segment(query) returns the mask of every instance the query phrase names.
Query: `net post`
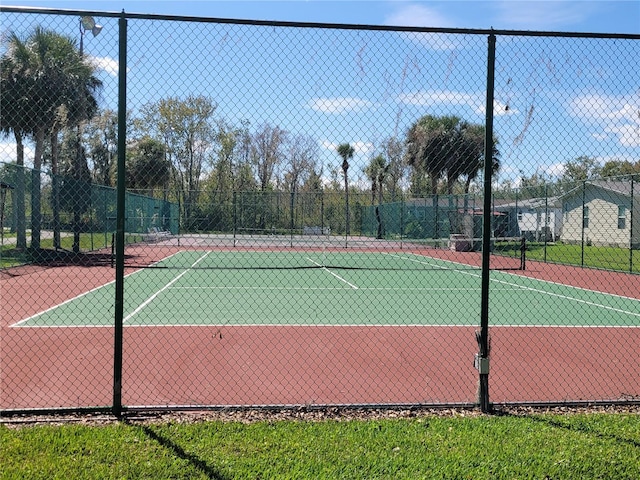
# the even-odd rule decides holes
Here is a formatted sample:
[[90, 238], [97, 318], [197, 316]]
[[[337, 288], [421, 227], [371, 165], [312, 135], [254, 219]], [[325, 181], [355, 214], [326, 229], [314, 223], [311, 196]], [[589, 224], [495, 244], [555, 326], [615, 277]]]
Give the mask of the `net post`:
[[630, 180], [630, 214], [629, 243], [629, 272], [633, 273], [634, 264], [633, 261], [634, 239], [634, 220], [635, 222], [634, 213], [634, 185], [635, 175], [631, 175]]
[[235, 190], [234, 190], [232, 195], [233, 211], [233, 247], [236, 247], [236, 242], [237, 220], [237, 194]]
[[586, 180], [582, 180], [582, 209], [581, 238], [581, 261], [580, 266], [583, 267], [585, 266], [585, 236], [586, 220], [585, 216], [587, 211], [586, 202]]
[[115, 268], [115, 232], [112, 232], [111, 239], [111, 247], [110, 264], [111, 268]]
[[295, 186], [293, 186], [292, 190], [290, 193], [290, 246], [293, 247], [294, 243], [294, 225], [295, 227], [294, 218], [295, 190]]

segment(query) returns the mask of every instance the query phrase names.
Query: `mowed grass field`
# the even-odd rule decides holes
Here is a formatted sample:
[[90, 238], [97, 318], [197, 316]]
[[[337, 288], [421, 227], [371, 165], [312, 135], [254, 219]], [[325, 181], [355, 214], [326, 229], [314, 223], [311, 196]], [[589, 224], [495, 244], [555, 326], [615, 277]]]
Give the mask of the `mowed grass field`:
[[635, 273], [640, 273], [640, 250], [634, 249], [601, 246], [585, 245], [586, 246], [564, 244], [560, 243], [556, 244], [529, 243], [527, 247], [527, 259], [594, 268]]
[[395, 479], [638, 479], [640, 475], [640, 411], [630, 409], [623, 413], [541, 413], [481, 415], [473, 411], [451, 411], [446, 414], [426, 414], [388, 411], [383, 418], [360, 419], [342, 415], [296, 418], [296, 412], [253, 419], [247, 412], [225, 419], [174, 418], [170, 420], [118, 422], [90, 426], [82, 421], [57, 425], [8, 424], [0, 426], [0, 479], [49, 479], [54, 478], [103, 479]]

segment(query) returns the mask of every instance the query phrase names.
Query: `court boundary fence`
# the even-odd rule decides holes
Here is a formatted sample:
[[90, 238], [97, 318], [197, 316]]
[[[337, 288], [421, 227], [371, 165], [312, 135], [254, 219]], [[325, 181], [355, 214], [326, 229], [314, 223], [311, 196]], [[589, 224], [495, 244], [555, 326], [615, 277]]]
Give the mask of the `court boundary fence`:
[[[119, 30], [118, 52], [117, 173], [115, 240], [114, 335], [113, 351], [112, 404], [108, 410], [119, 416], [129, 409], [122, 401], [123, 371], [123, 328], [124, 306], [125, 250], [127, 226], [127, 205], [131, 200], [127, 193], [125, 172], [127, 144], [127, 121], [128, 24], [133, 21], [140, 20], [174, 21], [193, 23], [228, 24], [309, 29], [375, 31], [414, 33], [426, 33], [479, 36], [486, 38], [485, 145], [493, 145], [496, 39], [500, 37], [549, 37], [601, 39], [613, 40], [624, 39], [639, 41], [640, 35], [526, 31], [511, 30], [393, 27], [373, 25], [361, 25], [268, 21], [155, 15], [98, 11], [27, 8], [1, 6], [0, 13], [19, 13], [37, 15], [83, 16], [90, 15], [117, 19]], [[479, 407], [483, 413], [493, 410], [489, 395], [490, 324], [489, 319], [489, 286], [492, 197], [492, 181], [493, 165], [491, 156], [492, 148], [485, 148], [483, 189], [482, 256], [482, 286], [479, 327], [477, 333], [478, 352], [475, 356], [474, 365], [478, 373], [478, 396], [476, 405], [445, 404], [446, 407]], [[203, 407], [170, 406], [165, 408], [172, 410], [195, 408], [202, 409]], [[601, 403], [640, 403], [639, 400], [621, 400]], [[376, 404], [350, 405], [350, 407], [381, 407]], [[588, 400], [572, 404], [598, 403]], [[566, 405], [566, 401], [548, 403]], [[393, 405], [384, 404], [383, 408], [393, 408]], [[83, 411], [80, 407], [72, 411]]]

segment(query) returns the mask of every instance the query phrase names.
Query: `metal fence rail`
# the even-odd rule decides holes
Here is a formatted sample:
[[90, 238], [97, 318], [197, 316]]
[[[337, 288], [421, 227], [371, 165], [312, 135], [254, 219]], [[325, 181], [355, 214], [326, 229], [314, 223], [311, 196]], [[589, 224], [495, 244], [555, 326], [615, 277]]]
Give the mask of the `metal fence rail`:
[[186, 408], [322, 405], [384, 405], [477, 406], [488, 412], [493, 404], [637, 403], [640, 398], [640, 278], [638, 274], [640, 144], [637, 83], [640, 36], [314, 24], [0, 7], [3, 26], [0, 97], [1, 287], [0, 412], [6, 414], [28, 410]]

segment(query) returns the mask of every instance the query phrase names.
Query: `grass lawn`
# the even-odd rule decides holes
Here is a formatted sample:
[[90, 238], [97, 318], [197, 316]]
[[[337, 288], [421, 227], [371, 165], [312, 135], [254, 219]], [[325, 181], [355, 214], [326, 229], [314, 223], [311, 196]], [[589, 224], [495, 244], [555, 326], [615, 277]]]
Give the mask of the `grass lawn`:
[[458, 414], [453, 416], [422, 415], [400, 418], [353, 420], [339, 419], [305, 420], [277, 419], [246, 422], [237, 420], [169, 421], [150, 423], [112, 423], [101, 426], [66, 424], [54, 426], [0, 426], [0, 479], [73, 478], [78, 479], [129, 478], [170, 479], [447, 479], [640, 479], [640, 413], [622, 413], [596, 413], [503, 415], [495, 416]]
[[[528, 260], [544, 261], [556, 263], [627, 272], [640, 273], [640, 250], [632, 250], [624, 248], [585, 245], [584, 249], [579, 245], [573, 245], [558, 243], [551, 243], [546, 245], [542, 243], [528, 242], [526, 256]], [[514, 250], [513, 245], [497, 245], [498, 251], [503, 254], [512, 256], [520, 254]]]
[[[7, 268], [28, 263], [32, 261], [28, 253], [24, 251], [20, 251], [15, 248], [15, 240], [12, 242], [6, 242], [0, 249], [0, 268]], [[80, 252], [89, 252], [111, 247], [111, 234], [99, 233], [81, 233], [80, 238]], [[73, 235], [67, 232], [61, 236], [60, 243], [61, 249], [70, 252], [73, 248]], [[53, 251], [53, 238], [47, 236], [41, 239], [41, 248], [47, 250]], [[126, 234], [125, 241], [127, 244], [140, 242], [142, 238], [141, 234]], [[32, 241], [28, 233], [27, 238], [28, 245]], [[15, 234], [12, 235], [6, 239], [15, 239]]]

